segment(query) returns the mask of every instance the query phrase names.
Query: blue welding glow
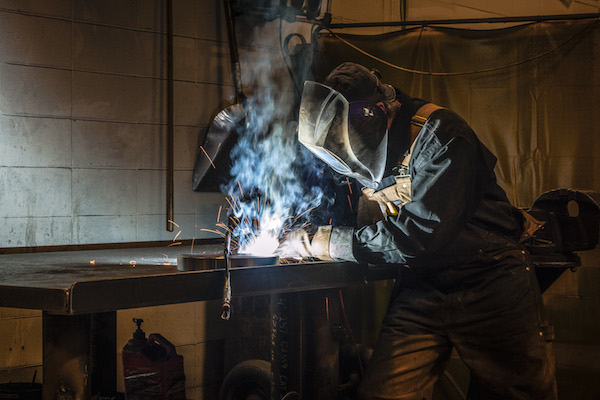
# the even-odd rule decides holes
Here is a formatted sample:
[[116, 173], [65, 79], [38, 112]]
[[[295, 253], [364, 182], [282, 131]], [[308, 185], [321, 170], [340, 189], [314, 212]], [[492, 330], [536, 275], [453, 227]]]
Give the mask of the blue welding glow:
[[[231, 210], [236, 222], [232, 233], [238, 239], [239, 253], [266, 256], [272, 255], [278, 244], [278, 238], [293, 225], [298, 226], [309, 223], [311, 216], [311, 211], [320, 205], [324, 198], [324, 192], [318, 179], [313, 178], [319, 174], [319, 167], [315, 159], [297, 140], [297, 124], [287, 122], [290, 109], [291, 94], [265, 90], [248, 99], [247, 107], [248, 113], [245, 124], [238, 132], [238, 141], [230, 154], [232, 165], [231, 171], [232, 179], [222, 190], [231, 197], [234, 206]], [[305, 179], [309, 175], [314, 179]]]

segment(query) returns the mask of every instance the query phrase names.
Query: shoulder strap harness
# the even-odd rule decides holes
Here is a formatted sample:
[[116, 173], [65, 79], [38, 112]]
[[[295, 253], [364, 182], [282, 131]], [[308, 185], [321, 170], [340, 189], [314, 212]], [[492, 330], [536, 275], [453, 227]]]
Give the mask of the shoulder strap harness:
[[[409, 153], [402, 161], [399, 165], [400, 174], [395, 177], [395, 183], [377, 191], [366, 187], [362, 190], [364, 195], [368, 200], [376, 202], [379, 206], [380, 211], [385, 215], [397, 215], [399, 206], [411, 200], [411, 181], [408, 172], [409, 162], [416, 139], [412, 143]], [[420, 107], [417, 111], [411, 118], [411, 136], [416, 138], [431, 114], [435, 111], [444, 108], [432, 103], [427, 103]]]

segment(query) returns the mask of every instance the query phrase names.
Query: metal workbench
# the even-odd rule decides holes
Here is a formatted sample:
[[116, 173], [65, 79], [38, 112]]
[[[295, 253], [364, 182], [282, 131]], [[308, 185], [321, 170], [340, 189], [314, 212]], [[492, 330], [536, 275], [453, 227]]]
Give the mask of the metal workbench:
[[[190, 248], [181, 246], [90, 250], [0, 255], [0, 306], [43, 310], [43, 399], [65, 398], [89, 399], [98, 394], [116, 392], [116, 311], [122, 309], [221, 299], [225, 272], [221, 269], [181, 272], [177, 271], [177, 256], [182, 252], [189, 252]], [[395, 278], [395, 267], [377, 267], [345, 262], [312, 262], [277, 266], [231, 268], [231, 281], [234, 297], [314, 291], [362, 284], [373, 281]], [[195, 253], [221, 251], [221, 245], [196, 247]]]

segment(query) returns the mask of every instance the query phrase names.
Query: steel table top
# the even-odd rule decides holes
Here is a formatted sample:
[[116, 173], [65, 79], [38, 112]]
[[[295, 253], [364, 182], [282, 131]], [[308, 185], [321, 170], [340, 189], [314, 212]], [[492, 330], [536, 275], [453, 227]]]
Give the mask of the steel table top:
[[[181, 253], [190, 253], [190, 246], [154, 247], [119, 249], [87, 250], [0, 255], [0, 307], [39, 309], [53, 314], [68, 315], [113, 311], [121, 309], [217, 299], [221, 298], [224, 279], [224, 269], [177, 272], [177, 256]], [[272, 266], [231, 268], [231, 281], [233, 297], [322, 289], [364, 284], [371, 281], [395, 278], [396, 266], [376, 267], [346, 262], [309, 262]], [[222, 245], [204, 245], [194, 248], [194, 254], [221, 252]]]

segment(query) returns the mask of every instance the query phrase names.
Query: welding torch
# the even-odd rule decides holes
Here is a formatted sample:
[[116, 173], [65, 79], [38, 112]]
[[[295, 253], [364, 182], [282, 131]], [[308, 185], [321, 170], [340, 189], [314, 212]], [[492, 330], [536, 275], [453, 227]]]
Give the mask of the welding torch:
[[225, 262], [225, 279], [223, 291], [223, 296], [222, 311], [221, 318], [224, 320], [229, 320], [231, 315], [231, 294], [230, 271], [230, 266], [231, 244], [231, 235], [230, 231], [228, 231], [225, 238], [224, 260]]

